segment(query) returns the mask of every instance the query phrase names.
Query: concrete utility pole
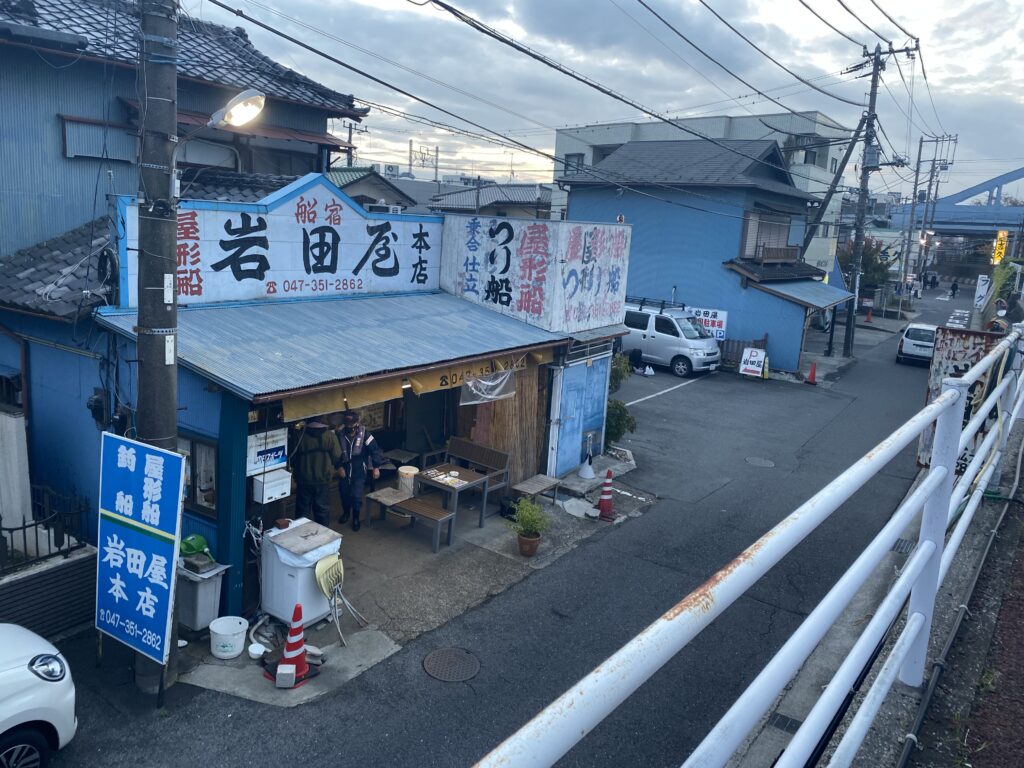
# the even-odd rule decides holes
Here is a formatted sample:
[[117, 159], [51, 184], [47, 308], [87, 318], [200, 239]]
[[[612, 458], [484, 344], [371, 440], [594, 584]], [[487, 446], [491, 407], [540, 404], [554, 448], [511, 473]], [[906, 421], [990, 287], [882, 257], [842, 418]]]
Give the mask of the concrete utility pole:
[[[137, 327], [138, 393], [136, 420], [137, 439], [169, 451], [177, 450], [177, 310], [176, 261], [177, 227], [175, 202], [167, 197], [170, 190], [174, 148], [177, 141], [176, 82], [178, 0], [140, 0], [141, 30], [139, 53], [144, 88], [142, 105], [140, 183], [138, 211], [138, 323]], [[174, 631], [171, 642], [171, 656], [166, 669], [138, 653], [135, 658], [135, 678], [137, 686], [145, 692], [155, 693], [165, 685], [173, 684], [176, 674], [176, 635]]]
[[865, 225], [869, 188], [870, 173], [878, 167], [877, 149], [875, 145], [875, 133], [877, 92], [883, 63], [880, 45], [877, 45], [871, 57], [872, 70], [868, 109], [865, 118], [864, 151], [861, 166], [859, 194], [856, 213], [853, 269], [852, 274], [853, 298], [848, 304], [845, 330], [843, 356], [851, 358], [853, 349], [856, 311], [859, 298], [859, 289], [865, 238]]
[[919, 139], [919, 146], [915, 168], [913, 188], [911, 199], [911, 209], [905, 237], [903, 264], [901, 275], [901, 308], [902, 306], [902, 292], [905, 288], [907, 280], [913, 237], [914, 227], [916, 219], [916, 212], [921, 160], [923, 149], [924, 139], [922, 135]]

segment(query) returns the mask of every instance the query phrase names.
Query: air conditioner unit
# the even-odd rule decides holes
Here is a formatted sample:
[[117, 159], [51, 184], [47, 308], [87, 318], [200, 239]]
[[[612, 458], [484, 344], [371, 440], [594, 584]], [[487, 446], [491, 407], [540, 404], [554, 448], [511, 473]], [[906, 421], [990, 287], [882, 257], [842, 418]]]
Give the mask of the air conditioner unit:
[[389, 205], [388, 208], [388, 214], [401, 214], [403, 209], [401, 205]]
[[400, 166], [396, 164], [385, 164], [384, 167], [384, 175], [387, 177], [395, 177], [399, 175], [400, 171]]
[[374, 163], [370, 165], [371, 170], [377, 173], [380, 173], [381, 167], [382, 166], [378, 163]]

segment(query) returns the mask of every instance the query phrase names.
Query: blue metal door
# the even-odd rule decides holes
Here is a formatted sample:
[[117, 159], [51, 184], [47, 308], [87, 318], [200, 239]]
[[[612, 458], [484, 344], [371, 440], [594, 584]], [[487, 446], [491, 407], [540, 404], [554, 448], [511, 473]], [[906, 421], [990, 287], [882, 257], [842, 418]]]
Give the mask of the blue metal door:
[[564, 368], [562, 372], [559, 415], [560, 422], [558, 433], [556, 467], [556, 475], [560, 477], [577, 468], [581, 460], [584, 414], [584, 398], [586, 391], [588, 368], [584, 365], [576, 365]]

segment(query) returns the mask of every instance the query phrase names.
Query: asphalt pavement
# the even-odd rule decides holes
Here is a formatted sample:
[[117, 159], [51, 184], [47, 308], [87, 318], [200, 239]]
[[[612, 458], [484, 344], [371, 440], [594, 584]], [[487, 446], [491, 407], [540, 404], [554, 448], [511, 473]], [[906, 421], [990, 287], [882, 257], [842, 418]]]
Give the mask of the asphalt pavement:
[[[103, 665], [96, 667], [93, 636], [85, 635], [62, 643], [79, 683], [79, 735], [55, 761], [56, 766], [332, 765], [455, 766], [474, 762], [884, 437], [923, 405], [927, 368], [895, 364], [897, 333], [858, 353], [858, 360], [830, 390], [779, 381], [745, 380], [724, 372], [683, 382], [666, 373], [628, 382], [617, 396], [633, 403], [639, 429], [622, 443], [635, 454], [639, 468], [626, 478], [630, 486], [657, 494], [660, 500], [643, 515], [594, 535], [568, 555], [438, 629], [421, 636], [332, 695], [309, 705], [283, 710], [181, 685], [171, 688], [165, 711], [132, 690], [126, 655], [109, 642]], [[911, 446], [563, 759], [562, 766], [678, 765], [891, 514], [917, 473]], [[481, 660], [481, 672], [467, 683], [442, 683], [426, 675], [421, 664], [426, 653], [446, 645], [468, 649]], [[967, 299], [943, 303], [926, 294], [918, 322], [941, 322]]]

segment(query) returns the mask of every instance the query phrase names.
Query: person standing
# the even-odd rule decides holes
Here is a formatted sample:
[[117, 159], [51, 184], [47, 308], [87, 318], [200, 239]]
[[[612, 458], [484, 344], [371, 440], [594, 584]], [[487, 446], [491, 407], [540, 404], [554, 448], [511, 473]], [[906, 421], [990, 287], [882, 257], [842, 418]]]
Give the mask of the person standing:
[[958, 281], [954, 280], [950, 288], [951, 298], [955, 299], [959, 289]]
[[358, 531], [360, 527], [360, 516], [366, 479], [369, 472], [375, 480], [380, 476], [379, 468], [383, 463], [383, 456], [379, 445], [372, 435], [360, 424], [358, 414], [351, 410], [346, 410], [342, 416], [343, 422], [338, 433], [341, 451], [339, 490], [342, 512], [339, 522], [343, 524], [351, 518], [352, 531]]
[[297, 484], [296, 511], [298, 517], [310, 517], [319, 524], [328, 526], [330, 521], [329, 485], [342, 461], [341, 448], [337, 437], [327, 424], [314, 420], [302, 426], [291, 457], [291, 464]]

